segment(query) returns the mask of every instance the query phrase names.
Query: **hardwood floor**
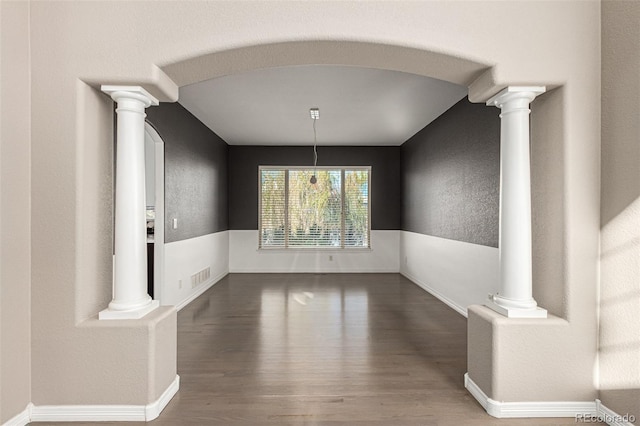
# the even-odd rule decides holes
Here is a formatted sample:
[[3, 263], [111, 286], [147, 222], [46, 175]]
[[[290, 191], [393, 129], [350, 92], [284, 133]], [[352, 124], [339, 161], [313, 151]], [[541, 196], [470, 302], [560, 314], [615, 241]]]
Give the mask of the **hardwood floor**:
[[574, 419], [496, 419], [488, 415], [463, 387], [463, 375], [466, 370], [466, 319], [403, 277], [398, 274], [230, 274], [178, 314], [178, 372], [181, 377], [181, 389], [153, 425], [523, 425], [574, 425]]

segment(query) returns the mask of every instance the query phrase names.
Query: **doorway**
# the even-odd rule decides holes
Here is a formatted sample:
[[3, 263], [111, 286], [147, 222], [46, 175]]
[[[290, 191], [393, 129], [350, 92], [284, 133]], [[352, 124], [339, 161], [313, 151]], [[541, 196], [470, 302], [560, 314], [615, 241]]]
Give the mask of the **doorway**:
[[162, 304], [162, 292], [164, 281], [164, 142], [153, 126], [145, 121], [145, 176], [147, 235], [148, 277], [148, 291], [150, 296]]

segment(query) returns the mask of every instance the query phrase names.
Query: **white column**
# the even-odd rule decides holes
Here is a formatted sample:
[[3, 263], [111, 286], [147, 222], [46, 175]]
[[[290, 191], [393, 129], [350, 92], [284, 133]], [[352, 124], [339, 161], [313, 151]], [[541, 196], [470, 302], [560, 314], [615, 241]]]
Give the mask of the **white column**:
[[532, 231], [531, 210], [529, 106], [536, 96], [545, 92], [545, 87], [508, 87], [487, 101], [487, 105], [495, 106], [501, 109], [500, 164], [500, 213], [499, 234], [500, 284], [499, 293], [490, 296], [488, 307], [508, 317], [521, 318], [546, 318], [548, 312], [538, 306], [532, 295]]
[[152, 105], [158, 105], [158, 101], [140, 86], [102, 86], [102, 91], [110, 95], [117, 104], [117, 120], [115, 220], [115, 248], [113, 298], [108, 307], [99, 313], [99, 319], [139, 319], [159, 306], [158, 301], [152, 300], [147, 291], [146, 211], [145, 192], [144, 129], [145, 119], [145, 109]]

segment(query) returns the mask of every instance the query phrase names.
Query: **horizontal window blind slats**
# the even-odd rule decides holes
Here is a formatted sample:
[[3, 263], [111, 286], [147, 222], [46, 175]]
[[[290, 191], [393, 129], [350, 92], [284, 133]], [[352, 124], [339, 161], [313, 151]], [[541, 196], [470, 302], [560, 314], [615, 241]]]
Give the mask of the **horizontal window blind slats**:
[[261, 173], [261, 192], [260, 233], [260, 247], [285, 247], [285, 232], [286, 228], [285, 219], [285, 211], [286, 207], [285, 198], [285, 170], [263, 170]]
[[[307, 169], [291, 168], [260, 168], [260, 235], [259, 248], [355, 248], [370, 247], [369, 192], [369, 169], [346, 169], [338, 168]], [[311, 177], [315, 175], [316, 184], [310, 184]]]
[[364, 170], [345, 170], [345, 247], [369, 247], [369, 176], [368, 171]]
[[[289, 170], [289, 194], [288, 207], [289, 221], [288, 225], [289, 233], [289, 247], [340, 247], [340, 231], [341, 209], [340, 197], [341, 191], [340, 170]], [[314, 173], [317, 179], [315, 185], [309, 182]]]

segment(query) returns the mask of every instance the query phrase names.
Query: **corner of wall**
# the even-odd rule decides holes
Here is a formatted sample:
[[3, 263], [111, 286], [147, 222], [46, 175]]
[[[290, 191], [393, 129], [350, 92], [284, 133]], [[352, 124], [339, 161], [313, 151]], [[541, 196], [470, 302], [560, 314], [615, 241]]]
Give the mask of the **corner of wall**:
[[469, 86], [469, 101], [475, 103], [484, 103], [493, 95], [503, 88], [496, 84], [496, 74], [497, 72], [496, 67], [499, 65], [495, 65], [487, 69], [480, 74]]
[[31, 143], [31, 54], [30, 3], [1, 1], [0, 6], [0, 153], [0, 225], [2, 237], [0, 246], [0, 423], [21, 415], [31, 400], [31, 360], [32, 356], [31, 337]]
[[598, 345], [599, 397], [603, 405], [621, 415], [634, 414], [636, 424], [640, 423], [640, 305], [640, 229], [637, 225], [640, 221], [640, 152], [638, 148], [640, 96], [639, 76], [640, 72], [640, 2], [628, 1], [601, 1], [601, 136], [600, 271]]
[[[515, 319], [507, 318], [486, 307], [477, 305], [469, 307], [468, 336], [468, 374], [492, 400], [506, 402], [520, 402], [537, 401], [541, 402], [566, 401], [594, 402], [597, 395], [590, 372], [593, 367], [593, 359], [583, 356], [584, 347], [579, 334], [575, 332], [575, 326], [563, 319], [550, 315], [545, 319]], [[556, 362], [550, 363], [550, 358]]]

